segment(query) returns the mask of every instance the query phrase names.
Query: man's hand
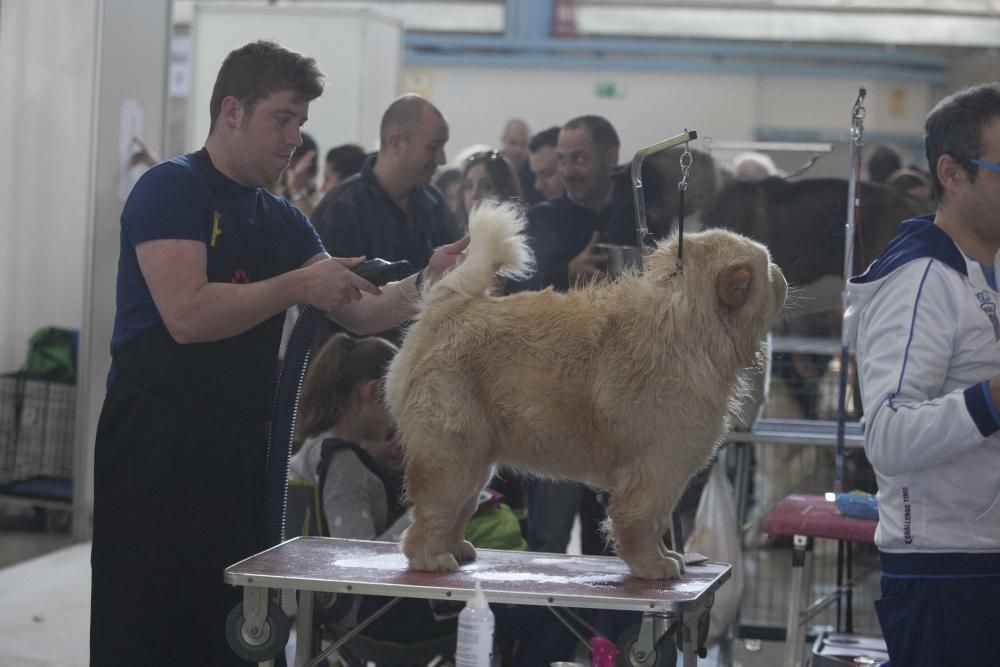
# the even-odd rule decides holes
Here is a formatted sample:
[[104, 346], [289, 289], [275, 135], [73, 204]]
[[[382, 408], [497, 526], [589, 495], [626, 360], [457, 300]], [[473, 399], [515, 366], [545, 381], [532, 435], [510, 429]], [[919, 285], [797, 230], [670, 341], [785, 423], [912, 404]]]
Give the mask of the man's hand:
[[1000, 376], [991, 379], [988, 383], [989, 390], [995, 407], [1000, 411]]
[[430, 259], [428, 265], [424, 270], [424, 281], [428, 284], [435, 282], [445, 273], [461, 262], [463, 253], [468, 246], [471, 238], [467, 235], [453, 243], [442, 246], [436, 250]]
[[607, 256], [595, 247], [601, 241], [599, 232], [594, 232], [589, 242], [578, 255], [571, 260], [568, 265], [568, 280], [570, 287], [580, 283], [586, 283], [592, 280], [603, 278], [606, 274], [604, 267], [607, 262]]
[[370, 282], [353, 273], [350, 269], [362, 262], [366, 258], [328, 258], [311, 264], [303, 270], [307, 273], [308, 279], [305, 289], [305, 302], [324, 311], [329, 311], [352, 301], [361, 300], [363, 291], [375, 295], [381, 294], [381, 290]]

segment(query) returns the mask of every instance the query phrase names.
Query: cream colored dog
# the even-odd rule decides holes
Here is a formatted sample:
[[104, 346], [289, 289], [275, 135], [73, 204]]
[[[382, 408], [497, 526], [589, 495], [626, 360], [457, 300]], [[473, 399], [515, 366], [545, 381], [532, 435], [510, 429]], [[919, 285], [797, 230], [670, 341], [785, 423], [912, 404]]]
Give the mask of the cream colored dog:
[[648, 272], [561, 293], [551, 290], [496, 297], [488, 294], [498, 275], [518, 275], [530, 270], [531, 255], [522, 236], [523, 220], [513, 206], [489, 206], [477, 208], [470, 221], [472, 240], [464, 262], [425, 292], [425, 309], [409, 330], [386, 378], [386, 396], [405, 448], [405, 490], [413, 505], [413, 523], [404, 536], [403, 549], [413, 570], [452, 571], [477, 555], [462, 535], [482, 489], [489, 481], [497, 464], [554, 478], [576, 480], [610, 492], [609, 529], [617, 551], [637, 578], [677, 578], [683, 570], [683, 556], [666, 549], [663, 542], [672, 510], [692, 474], [704, 467], [727, 429], [728, 416], [742, 387], [740, 370], [758, 363], [762, 340], [786, 296], [787, 284], [763, 245], [727, 231], [716, 230], [685, 236], [683, 273], [676, 273], [676, 241], [668, 242], [651, 254]]

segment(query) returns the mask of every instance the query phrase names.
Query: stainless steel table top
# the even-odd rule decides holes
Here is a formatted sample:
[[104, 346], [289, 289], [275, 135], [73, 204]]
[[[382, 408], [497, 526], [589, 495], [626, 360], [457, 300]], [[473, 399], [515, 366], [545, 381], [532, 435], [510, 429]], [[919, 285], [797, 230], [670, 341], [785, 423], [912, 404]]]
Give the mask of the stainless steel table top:
[[632, 577], [623, 561], [618, 558], [479, 549], [477, 561], [463, 565], [455, 573], [428, 573], [409, 570], [399, 544], [393, 543], [300, 536], [233, 565], [225, 570], [224, 580], [232, 585], [401, 597], [471, 600], [478, 580], [489, 602], [678, 613], [705, 601], [704, 596], [712, 592], [731, 576], [730, 564], [706, 562], [689, 566], [681, 580], [649, 581]]

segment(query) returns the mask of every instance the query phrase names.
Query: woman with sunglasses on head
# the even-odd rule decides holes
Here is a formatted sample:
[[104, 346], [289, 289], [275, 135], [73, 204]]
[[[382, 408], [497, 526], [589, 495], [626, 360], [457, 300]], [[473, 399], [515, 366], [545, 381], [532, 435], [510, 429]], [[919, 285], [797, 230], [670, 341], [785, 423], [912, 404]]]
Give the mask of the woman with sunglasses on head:
[[485, 200], [491, 200], [501, 202], [514, 200], [523, 201], [523, 194], [515, 170], [507, 159], [496, 150], [477, 152], [466, 159], [463, 168], [461, 182], [461, 204], [459, 217], [463, 228], [467, 229], [469, 214], [476, 204]]

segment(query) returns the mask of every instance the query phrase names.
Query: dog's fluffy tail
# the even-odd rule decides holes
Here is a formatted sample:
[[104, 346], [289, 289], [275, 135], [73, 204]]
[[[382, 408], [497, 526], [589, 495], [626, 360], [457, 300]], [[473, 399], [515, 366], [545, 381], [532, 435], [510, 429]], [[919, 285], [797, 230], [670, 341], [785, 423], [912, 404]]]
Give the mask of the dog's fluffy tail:
[[476, 206], [470, 214], [469, 231], [471, 238], [464, 260], [455, 268], [430, 287], [425, 296], [426, 303], [430, 305], [454, 295], [478, 296], [485, 293], [496, 284], [495, 277], [500, 276], [517, 279], [529, 276], [534, 268], [533, 255], [523, 234], [526, 220], [520, 206], [513, 203], [484, 202]]

